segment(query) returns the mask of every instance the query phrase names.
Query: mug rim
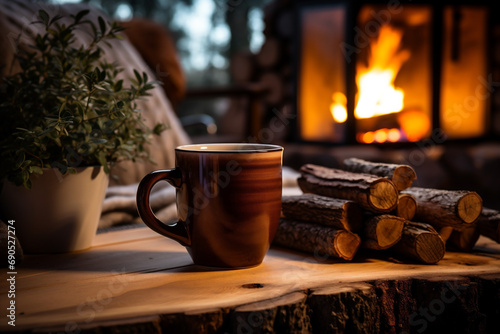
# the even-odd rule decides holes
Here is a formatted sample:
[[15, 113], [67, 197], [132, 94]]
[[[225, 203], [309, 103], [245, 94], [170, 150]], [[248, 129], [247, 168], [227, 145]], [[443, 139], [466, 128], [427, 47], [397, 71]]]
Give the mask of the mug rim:
[[249, 153], [268, 152], [272, 152], [283, 151], [283, 147], [278, 145], [271, 144], [249, 143], [203, 143], [201, 144], [194, 144], [182, 145], [175, 148], [176, 151], [188, 152], [203, 153]]

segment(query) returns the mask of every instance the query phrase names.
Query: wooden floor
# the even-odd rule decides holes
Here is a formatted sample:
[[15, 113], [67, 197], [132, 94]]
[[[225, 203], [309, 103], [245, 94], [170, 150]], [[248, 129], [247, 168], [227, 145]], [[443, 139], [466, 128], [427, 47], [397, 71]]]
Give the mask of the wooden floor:
[[[7, 325], [8, 318], [2, 316], [0, 331], [38, 330], [42, 332], [79, 332], [104, 333], [103, 328], [121, 328], [121, 332], [160, 332], [168, 328], [175, 332], [244, 332], [259, 328], [259, 332], [270, 332], [263, 327], [292, 326], [303, 332], [317, 331], [321, 326], [333, 326], [327, 318], [321, 318], [313, 297], [321, 295], [374, 298], [373, 306], [367, 305], [366, 315], [378, 332], [415, 330], [439, 324], [438, 316], [456, 308], [449, 301], [466, 295], [457, 286], [463, 286], [476, 291], [478, 323], [469, 326], [496, 326], [489, 317], [500, 314], [500, 246], [481, 236], [473, 253], [461, 253], [447, 252], [444, 259], [436, 265], [406, 264], [386, 253], [362, 252], [351, 262], [332, 260], [274, 247], [269, 251], [263, 263], [255, 268], [235, 270], [221, 270], [195, 266], [182, 246], [145, 228], [139, 228], [97, 234], [92, 250], [71, 254], [26, 256], [24, 262], [16, 268], [15, 293], [16, 316], [15, 327]], [[351, 311], [344, 309], [346, 320], [343, 325], [367, 329]], [[390, 294], [395, 292], [410, 295], [409, 302], [401, 300], [397, 310], [386, 302], [391, 298], [393, 303], [400, 299]], [[442, 291], [429, 292], [430, 296], [420, 297], [416, 287], [424, 288], [440, 286]], [[419, 313], [419, 305], [428, 305], [434, 313], [429, 320]], [[484, 298], [496, 298], [496, 308], [483, 311]], [[1, 291], [9, 291], [8, 283], [5, 279], [1, 281]], [[277, 319], [288, 311], [287, 320]], [[455, 294], [444, 294], [446, 287]], [[485, 289], [493, 289], [492, 297]], [[418, 323], [422, 318], [428, 323]]]

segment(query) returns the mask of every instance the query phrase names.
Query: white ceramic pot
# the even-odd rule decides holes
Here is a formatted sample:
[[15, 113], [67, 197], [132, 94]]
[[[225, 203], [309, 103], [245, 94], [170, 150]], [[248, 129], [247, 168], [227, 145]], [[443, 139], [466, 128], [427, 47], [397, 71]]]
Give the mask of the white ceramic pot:
[[55, 169], [45, 169], [43, 174], [32, 178], [32, 189], [29, 190], [6, 181], [0, 195], [0, 204], [2, 211], [2, 216], [7, 220], [15, 220], [14, 227], [18, 238], [25, 253], [59, 253], [83, 250], [90, 247], [96, 232], [101, 212], [102, 205], [109, 179], [102, 167], [85, 167], [77, 169], [77, 173], [63, 176]]

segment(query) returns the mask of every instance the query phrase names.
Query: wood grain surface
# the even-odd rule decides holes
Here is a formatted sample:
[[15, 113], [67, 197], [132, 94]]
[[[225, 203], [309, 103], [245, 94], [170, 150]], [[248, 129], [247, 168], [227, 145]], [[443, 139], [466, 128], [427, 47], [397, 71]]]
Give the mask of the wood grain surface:
[[[131, 229], [98, 234], [91, 250], [71, 254], [26, 256], [24, 262], [16, 267], [16, 328], [7, 325], [3, 307], [0, 332], [35, 330], [42, 332], [78, 332], [81, 328], [95, 334], [91, 329], [106, 327], [130, 328], [131, 324], [145, 332], [160, 332], [160, 327], [176, 327], [177, 331], [188, 330], [210, 332], [222, 331], [237, 332], [247, 326], [267, 323], [262, 319], [248, 319], [253, 310], [279, 307], [280, 314], [303, 312], [306, 298], [324, 294], [320, 291], [344, 284], [368, 282], [374, 290], [383, 282], [404, 282], [418, 277], [423, 280], [434, 277], [438, 273], [440, 277], [489, 277], [482, 286], [498, 289], [500, 280], [500, 245], [482, 236], [471, 253], [447, 252], [438, 265], [422, 265], [383, 255], [379, 252], [361, 255], [350, 262], [319, 256], [313, 256], [276, 247], [270, 249], [261, 265], [249, 269], [227, 270], [195, 266], [182, 246], [146, 228]], [[366, 298], [373, 295], [373, 291], [355, 288]], [[293, 326], [305, 326], [310, 329], [311, 322], [305, 324], [294, 318]], [[1, 291], [8, 291], [6, 279], [0, 282]], [[273, 317], [275, 325], [281, 320]], [[271, 303], [266, 308], [262, 303]]]

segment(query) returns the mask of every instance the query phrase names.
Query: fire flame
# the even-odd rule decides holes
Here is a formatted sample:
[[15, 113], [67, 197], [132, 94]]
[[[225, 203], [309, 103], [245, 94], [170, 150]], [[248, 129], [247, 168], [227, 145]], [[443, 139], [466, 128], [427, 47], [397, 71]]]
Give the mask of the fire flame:
[[334, 119], [337, 123], [344, 123], [347, 119], [347, 107], [346, 109], [347, 100], [346, 96], [343, 93], [339, 92], [335, 92], [332, 96], [332, 101], [333, 101], [330, 106], [330, 111]]
[[[405, 108], [404, 101], [404, 93], [402, 89], [395, 86], [394, 82], [401, 67], [410, 57], [410, 51], [401, 48], [401, 42], [403, 35], [403, 30], [383, 24], [380, 28], [378, 37], [370, 43], [370, 54], [366, 64], [362, 63], [357, 65], [356, 81], [358, 90], [356, 106], [354, 112], [356, 119], [365, 119], [395, 113], [399, 113], [393, 118], [398, 122], [391, 128], [385, 127], [371, 131], [357, 133], [357, 142], [370, 143], [398, 142], [402, 140], [417, 141], [424, 137], [431, 126], [429, 118], [420, 110]], [[332, 102], [330, 106], [330, 111], [336, 123], [342, 123], [347, 120], [346, 97], [343, 93], [335, 92], [332, 96]]]
[[355, 112], [355, 117], [359, 119], [367, 118], [401, 111], [404, 106], [404, 94], [402, 90], [394, 86], [394, 81], [398, 72], [403, 64], [410, 56], [409, 50], [399, 50], [403, 32], [399, 29], [386, 25], [381, 25], [378, 38], [372, 41], [370, 46], [371, 54], [368, 60], [368, 67], [360, 63], [357, 67], [356, 81], [358, 89], [358, 96]]

